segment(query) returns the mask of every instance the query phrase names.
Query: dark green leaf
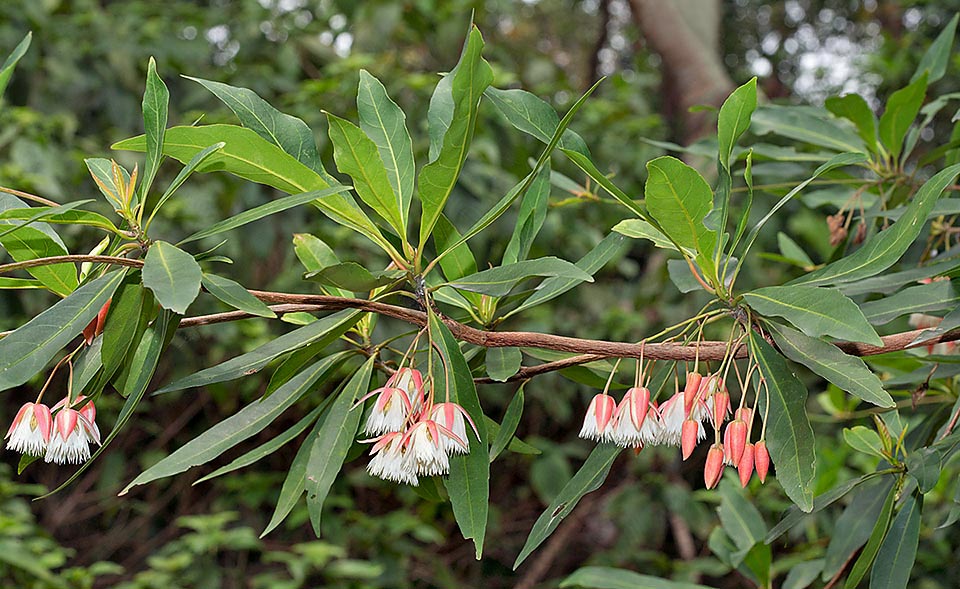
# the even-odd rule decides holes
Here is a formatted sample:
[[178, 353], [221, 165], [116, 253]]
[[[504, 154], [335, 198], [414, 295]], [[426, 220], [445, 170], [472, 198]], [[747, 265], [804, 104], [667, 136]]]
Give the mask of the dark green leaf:
[[18, 44], [0, 67], [0, 96], [1, 98], [7, 86], [15, 68], [18, 62], [25, 54], [29, 47], [32, 37], [32, 32], [28, 32], [22, 40]]
[[145, 201], [162, 159], [162, 149], [168, 118], [169, 90], [157, 73], [155, 58], [149, 57], [146, 86], [142, 102], [142, 109], [146, 142], [146, 158], [140, 183], [139, 192], [142, 201]]
[[442, 148], [420, 172], [418, 184], [422, 210], [419, 238], [419, 244], [425, 244], [458, 178], [470, 145], [477, 116], [480, 97], [493, 78], [492, 70], [481, 54], [484, 44], [479, 30], [472, 26], [459, 63], [450, 74], [453, 109], [449, 124], [443, 134]]
[[783, 582], [782, 589], [805, 589], [811, 585], [822, 572], [824, 565], [824, 559], [815, 559], [808, 561], [799, 563], [792, 566]]
[[[536, 95], [521, 89], [503, 90], [488, 86], [483, 94], [515, 128], [534, 137], [545, 144], [549, 144], [556, 132], [560, 122], [560, 118], [552, 107]], [[562, 149], [569, 149], [588, 157], [590, 156], [587, 146], [581, 137], [572, 130], [564, 130], [558, 145]]]
[[393, 283], [404, 278], [405, 272], [398, 270], [378, 271], [373, 273], [355, 262], [346, 262], [327, 267], [315, 272], [310, 272], [305, 275], [305, 279], [351, 291], [367, 291]]
[[460, 278], [449, 283], [453, 288], [495, 296], [505, 296], [519, 282], [525, 279], [536, 276], [548, 276], [576, 280], [582, 282], [593, 282], [592, 276], [571, 263], [554, 257], [544, 257], [493, 268]]
[[110, 308], [105, 321], [102, 339], [103, 345], [101, 354], [102, 364], [106, 378], [110, 378], [120, 366], [136, 338], [141, 317], [143, 307], [149, 294], [141, 286], [139, 273], [132, 272], [121, 284], [113, 297]]
[[545, 165], [538, 174], [521, 201], [520, 209], [514, 229], [503, 256], [503, 264], [511, 264], [527, 258], [534, 239], [542, 227], [546, 217], [550, 191], [550, 170], [549, 165]]
[[836, 521], [822, 565], [822, 579], [826, 581], [833, 577], [840, 570], [859, 548], [866, 543], [882, 513], [893, 485], [892, 477], [857, 489], [850, 502]]
[[907, 86], [893, 93], [888, 100], [885, 110], [879, 121], [879, 136], [881, 143], [890, 153], [895, 161], [899, 156], [903, 147], [904, 137], [916, 118], [919, 112], [926, 94], [927, 84], [927, 76], [925, 72]]
[[893, 295], [878, 300], [866, 302], [860, 307], [869, 322], [875, 325], [881, 325], [889, 322], [899, 317], [915, 313], [925, 313], [955, 307], [960, 300], [960, 294], [958, 294], [952, 281], [934, 281], [927, 284], [923, 284], [907, 288]]
[[521, 417], [524, 405], [524, 383], [517, 391], [507, 408], [505, 412], [503, 422], [497, 431], [493, 438], [490, 449], [490, 461], [493, 462], [499, 455], [510, 443], [514, 438], [515, 433]]
[[820, 285], [853, 282], [876, 275], [897, 262], [919, 235], [927, 215], [944, 190], [952, 184], [960, 169], [960, 163], [942, 170], [925, 183], [913, 198], [907, 210], [898, 221], [887, 229], [869, 237], [859, 250], [820, 269], [807, 274], [793, 281], [792, 284]]
[[611, 444], [601, 444], [596, 446], [587, 459], [571, 480], [566, 483], [560, 492], [536, 521], [521, 551], [514, 564], [514, 570], [552, 533], [565, 517], [569, 515], [583, 496], [599, 488], [605, 479], [614, 461], [623, 449]]
[[856, 304], [837, 290], [804, 286], [775, 286], [757, 289], [742, 295], [747, 304], [761, 315], [783, 317], [811, 337], [828, 336], [880, 346], [884, 344]]
[[450, 475], [445, 481], [456, 521], [465, 539], [473, 539], [476, 549], [476, 558], [481, 558], [486, 529], [489, 505], [489, 481], [490, 475], [489, 444], [484, 417], [469, 366], [460, 349], [457, 341], [447, 327], [431, 312], [428, 323], [432, 343], [442, 355], [445, 369], [445, 380], [450, 386], [450, 400], [462, 406], [472, 418], [478, 429], [479, 439], [474, 437], [473, 430], [468, 428], [470, 451], [467, 455], [455, 455], [450, 457]]
[[870, 589], [906, 589], [914, 564], [918, 547], [923, 499], [910, 495], [904, 502], [879, 548], [871, 573]]
[[[813, 432], [805, 408], [807, 392], [804, 386], [788, 368], [783, 358], [756, 332], [751, 331], [749, 337], [751, 356], [758, 366], [760, 375], [767, 382], [763, 390], [769, 390], [769, 400], [767, 395], [760, 395], [758, 410], [760, 415], [767, 415], [766, 430], [767, 445], [772, 462], [776, 467], [777, 480], [787, 495], [802, 511], [809, 512], [813, 509], [813, 489], [816, 458]], [[755, 379], [755, 389], [761, 390], [759, 379]]]
[[803, 512], [795, 506], [790, 507], [775, 527], [770, 530], [765, 539], [766, 544], [772, 543], [803, 520], [808, 515], [821, 511], [841, 498], [857, 486], [877, 476], [876, 473], [871, 473], [846, 482], [816, 497], [813, 502], [813, 509], [808, 513]]
[[313, 446], [312, 441], [318, 434], [324, 422], [324, 417], [322, 414], [297, 452], [281, 488], [277, 504], [270, 521], [260, 536], [262, 538], [279, 525], [289, 514], [293, 509], [305, 490], [307, 463]]
[[467, 243], [461, 241], [462, 237], [453, 224], [449, 221], [445, 215], [441, 215], [438, 219], [433, 234], [434, 243], [438, 251], [447, 252], [441, 259], [439, 263], [447, 280], [454, 280], [477, 272], [478, 268], [475, 258]]
[[361, 70], [358, 90], [357, 103], [361, 130], [376, 144], [392, 188], [400, 201], [400, 227], [406, 227], [409, 209], [414, 191], [415, 165], [411, 138], [405, 123], [405, 114], [387, 94], [385, 89], [379, 81], [365, 70]]
[[891, 486], [879, 514], [876, 519], [866, 545], [851, 569], [845, 585], [845, 589], [855, 589], [872, 564], [885, 537], [891, 517], [892, 511], [896, 501], [898, 490], [896, 486]]
[[350, 411], [356, 400], [369, 390], [369, 384], [376, 356], [372, 355], [353, 375], [331, 406], [317, 435], [312, 438], [312, 447], [307, 464], [307, 475], [305, 485], [309, 515], [315, 533], [320, 536], [320, 519], [322, 506], [355, 438], [362, 414], [360, 408]]
[[522, 354], [518, 348], [514, 347], [491, 347], [486, 350], [485, 360], [487, 374], [491, 378], [496, 381], [504, 382], [520, 370], [522, 359]]
[[92, 281], [79, 288], [69, 296], [44, 311], [24, 325], [0, 340], [0, 391], [22, 384], [44, 368], [57, 353], [80, 333], [89, 322], [96, 317], [101, 307], [114, 293], [124, 276], [124, 272], [117, 271]]
[[876, 117], [864, 98], [857, 94], [848, 94], [838, 97], [831, 97], [827, 99], [825, 105], [828, 110], [837, 116], [848, 119], [855, 125], [858, 134], [864, 141], [871, 151], [877, 151], [877, 124]]
[[318, 361], [281, 387], [272, 395], [265, 399], [256, 401], [215, 425], [139, 475], [120, 492], [125, 495], [132, 487], [181, 473], [193, 467], [207, 463], [233, 447], [263, 430], [278, 416], [295, 403], [318, 382], [326, 378], [350, 352], [340, 352]]
[[363, 314], [358, 310], [347, 309], [330, 315], [308, 325], [276, 338], [252, 351], [178, 380], [158, 390], [155, 394], [160, 394], [227, 381], [256, 373], [271, 361], [287, 353], [304, 347], [319, 341], [330, 343], [338, 338], [357, 322]]
[[598, 566], [587, 566], [579, 569], [560, 583], [560, 588], [579, 587], [587, 589], [711, 589], [703, 585], [674, 581], [652, 576], [639, 574], [629, 570]]
[[142, 271], [143, 285], [151, 290], [162, 307], [183, 315], [190, 304], [196, 299], [200, 290], [202, 275], [200, 267], [191, 255], [168, 243], [156, 240], [151, 246], [147, 253]]
[[739, 481], [734, 476], [727, 476], [721, 482], [719, 489], [721, 501], [718, 511], [719, 517], [725, 531], [743, 554], [756, 544], [762, 542], [767, 531], [761, 515], [755, 506], [744, 497], [744, 491], [740, 488]]
[[946, 71], [949, 61], [960, 14], [955, 14], [929, 47], [921, 59], [916, 71], [910, 81], [915, 82], [926, 72], [928, 83], [933, 83], [942, 78]]
[[202, 279], [203, 286], [214, 296], [221, 301], [230, 306], [253, 315], [271, 318], [275, 318], [276, 314], [265, 304], [254, 296], [245, 288], [233, 280], [213, 274], [205, 273]]
[[724, 102], [720, 109], [718, 117], [718, 131], [719, 157], [720, 165], [728, 171], [733, 148], [738, 138], [749, 128], [751, 116], [757, 107], [757, 79], [755, 77], [735, 90]]
[[863, 142], [846, 121], [831, 118], [827, 112], [821, 109], [768, 105], [762, 105], [756, 110], [752, 118], [753, 131], [759, 134], [773, 133], [785, 137], [814, 144], [841, 152], [866, 152]]

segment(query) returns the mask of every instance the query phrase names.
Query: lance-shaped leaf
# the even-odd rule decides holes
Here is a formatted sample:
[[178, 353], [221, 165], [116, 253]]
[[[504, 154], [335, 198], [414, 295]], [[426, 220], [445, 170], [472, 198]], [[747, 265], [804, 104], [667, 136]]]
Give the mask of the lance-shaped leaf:
[[32, 38], [32, 32], [28, 32], [22, 40], [18, 44], [0, 67], [0, 97], [2, 97], [12, 75], [16, 65], [28, 49]]
[[647, 163], [648, 177], [645, 186], [645, 201], [650, 214], [659, 224], [661, 229], [681, 247], [693, 249], [699, 252], [697, 260], [704, 272], [713, 278], [716, 273], [713, 257], [717, 239], [716, 232], [705, 228], [704, 219], [713, 207], [713, 194], [708, 184], [696, 170], [673, 157], [663, 156]]
[[398, 105], [390, 98], [381, 82], [365, 70], [361, 70], [357, 100], [360, 128], [376, 145], [393, 191], [399, 200], [400, 226], [405, 228], [414, 190], [415, 165], [411, 138], [405, 122], [405, 115]]
[[895, 161], [899, 156], [903, 147], [904, 137], [918, 115], [926, 94], [927, 84], [927, 74], [923, 72], [921, 76], [907, 86], [893, 93], [888, 100], [886, 108], [879, 121], [879, 137], [882, 144], [890, 153]]
[[363, 314], [358, 310], [348, 309], [330, 315], [274, 339], [250, 352], [182, 378], [158, 390], [155, 394], [160, 394], [227, 381], [256, 373], [273, 360], [285, 354], [318, 342], [332, 343], [357, 322]]
[[191, 255], [168, 243], [158, 240], [152, 244], [146, 256], [142, 272], [144, 286], [150, 289], [162, 307], [183, 315], [190, 304], [195, 300], [199, 293], [202, 279], [202, 272], [200, 267]]
[[954, 14], [954, 16], [930, 45], [918, 64], [917, 69], [909, 82], [915, 82], [926, 73], [928, 83], [933, 83], [942, 78], [946, 71], [951, 53], [960, 14]]
[[405, 227], [400, 197], [392, 188], [387, 170], [380, 159], [378, 147], [359, 127], [346, 120], [327, 113], [330, 140], [334, 147], [334, 156], [338, 170], [350, 176], [361, 200], [377, 212], [394, 230], [398, 235], [405, 237]]
[[378, 271], [373, 273], [355, 262], [345, 262], [329, 266], [317, 271], [305, 274], [305, 279], [351, 291], [367, 291], [396, 282], [404, 278], [405, 272], [398, 270]]
[[860, 358], [846, 354], [834, 345], [819, 339], [807, 336], [784, 325], [769, 322], [765, 324], [770, 328], [775, 341], [783, 353], [792, 360], [806, 366], [815, 373], [833, 383], [842, 390], [863, 400], [881, 407], [894, 407], [895, 403], [877, 376], [867, 368], [866, 364]]
[[276, 314], [265, 304], [250, 293], [245, 287], [234, 281], [214, 274], [204, 273], [202, 279], [203, 286], [215, 297], [226, 304], [237, 309], [257, 316], [275, 318]]
[[157, 72], [154, 57], [149, 58], [146, 85], [142, 103], [142, 109], [146, 142], [146, 158], [140, 185], [141, 200], [145, 200], [156, 174], [162, 159], [162, 149], [168, 118], [169, 91]]
[[236, 87], [213, 81], [183, 76], [200, 84], [212, 93], [234, 112], [243, 126], [251, 130], [264, 139], [275, 145], [309, 168], [316, 172], [330, 184], [335, 182], [323, 168], [312, 131], [301, 119], [278, 111], [253, 91], [242, 87]]
[[923, 496], [910, 495], [904, 502], [879, 548], [871, 573], [870, 589], [903, 589], [907, 587], [916, 557], [919, 540]]
[[836, 290], [823, 288], [803, 286], [776, 286], [757, 289], [743, 295], [744, 301], [753, 309], [762, 315], [783, 317], [811, 337], [827, 336], [881, 346], [883, 342], [855, 303]]
[[124, 277], [124, 272], [117, 271], [92, 281], [79, 288], [68, 297], [60, 301], [0, 340], [0, 391], [22, 384], [44, 368], [57, 353], [80, 333], [89, 322], [96, 317], [100, 309], [113, 294]]
[[849, 255], [797, 279], [790, 283], [813, 285], [848, 283], [873, 276], [887, 269], [899, 260], [920, 234], [927, 216], [945, 189], [951, 185], [960, 171], [960, 164], [956, 164], [941, 171], [928, 180], [916, 194], [907, 209], [896, 223], [886, 229], [867, 238], [861, 248]]
[[288, 516], [304, 493], [307, 473], [307, 463], [313, 446], [312, 441], [318, 433], [324, 422], [324, 417], [322, 414], [297, 452], [281, 488], [277, 504], [270, 521], [260, 536], [262, 538], [279, 525]]
[[871, 151], [877, 151], [877, 123], [876, 116], [864, 98], [857, 94], [847, 94], [843, 96], [827, 98], [825, 105], [834, 115], [848, 119], [855, 125], [858, 134], [864, 141]]
[[800, 109], [793, 107], [770, 105], [764, 105], [757, 108], [752, 118], [753, 131], [759, 134], [773, 133], [785, 137], [814, 144], [841, 152], [867, 152], [863, 142], [847, 121], [833, 118], [824, 110], [809, 108]]
[[886, 500], [893, 486], [893, 481], [891, 477], [862, 487], [852, 494], [850, 502], [836, 521], [824, 559], [821, 578], [826, 582], [837, 573], [861, 546], [867, 542], [877, 521], [881, 517]]
[[450, 473], [444, 484], [448, 492], [456, 521], [465, 539], [473, 539], [477, 558], [481, 557], [486, 530], [489, 506], [489, 482], [490, 476], [489, 443], [485, 419], [477, 394], [470, 369], [457, 341], [447, 327], [434, 313], [429, 314], [429, 326], [431, 341], [443, 358], [445, 383], [449, 385], [451, 401], [457, 403], [467, 411], [477, 428], [478, 438], [470, 427], [467, 432], [471, 451], [466, 455], [455, 455], [450, 457]]
[[712, 589], [709, 587], [694, 583], [681, 582], [648, 575], [640, 574], [630, 570], [601, 566], [587, 566], [581, 568], [560, 582], [559, 587], [563, 589], [567, 588], [602, 589]]
[[813, 509], [808, 512], [801, 511], [796, 505], [789, 507], [778, 524], [772, 528], [765, 538], [765, 542], [769, 544], [777, 540], [778, 538], [804, 520], [807, 515], [818, 513], [827, 507], [833, 504], [859, 485], [878, 476], [878, 472], [873, 472], [843, 483], [832, 489], [816, 497], [813, 502]]
[[[20, 262], [46, 257], [65, 255], [69, 253], [61, 239], [47, 223], [37, 222], [0, 238], [0, 245], [15, 261]], [[39, 280], [44, 287], [61, 296], [67, 296], [76, 289], [78, 282], [76, 265], [69, 263], [60, 263], [29, 268], [26, 271]], [[0, 212], [30, 208], [25, 202], [9, 194], [0, 193]], [[0, 222], [0, 230], [15, 225], [12, 221]]]
[[[231, 125], [175, 126], [166, 131], [164, 143], [164, 154], [187, 164], [198, 152], [216, 143], [223, 142], [226, 146], [210, 156], [197, 168], [197, 172], [225, 171], [251, 181], [271, 186], [289, 194], [297, 194], [331, 187], [329, 181], [250, 129]], [[366, 236], [382, 247], [386, 242], [378, 229], [348, 194], [338, 194], [315, 202], [316, 207], [331, 219]], [[118, 142], [111, 148], [121, 150], [143, 151], [146, 147], [143, 135]]]
[[459, 63], [448, 76], [451, 80], [450, 87], [453, 109], [449, 124], [443, 135], [442, 146], [435, 158], [421, 170], [419, 177], [419, 188], [422, 207], [421, 223], [419, 233], [419, 244], [425, 244], [456, 182], [468, 151], [475, 126], [480, 97], [493, 78], [492, 70], [481, 54], [484, 43], [479, 30], [472, 26]]
[[728, 476], [722, 480], [719, 489], [721, 500], [718, 514], [724, 530], [739, 550], [739, 554], [734, 553], [735, 560], [734, 564], [738, 564], [755, 544], [762, 542], [767, 530], [761, 515], [755, 506], [744, 496], [744, 492], [734, 477]]
[[505, 412], [503, 420], [496, 432], [493, 438], [490, 449], [490, 461], [493, 462], [501, 452], [509, 446], [515, 439], [515, 433], [520, 421], [524, 405], [524, 383], [519, 388], [507, 408]]
[[788, 496], [804, 513], [813, 510], [813, 486], [816, 458], [813, 432], [805, 408], [807, 392], [803, 385], [789, 369], [784, 360], [758, 333], [751, 331], [749, 337], [750, 352], [759, 369], [759, 374], [765, 381], [764, 385], [755, 377], [754, 384], [756, 390], [770, 391], [759, 396], [758, 414], [767, 416], [766, 427], [767, 446], [773, 463], [776, 467], [776, 478]]
[[307, 464], [307, 475], [305, 485], [309, 515], [314, 531], [320, 536], [320, 519], [322, 506], [356, 436], [362, 413], [359, 408], [351, 410], [356, 400], [367, 391], [376, 357], [372, 356], [352, 376], [331, 406], [318, 433], [312, 440], [313, 444]]
[[735, 90], [724, 102], [720, 109], [718, 117], [718, 131], [719, 157], [720, 165], [729, 172], [730, 159], [737, 140], [750, 126], [751, 117], [757, 106], [757, 81], [755, 77]]
[[878, 516], [875, 520], [869, 539], [849, 572], [845, 585], [845, 589], [855, 589], [858, 585], [873, 563], [887, 532], [898, 493], [898, 486], [890, 485], [890, 489]]
[[863, 426], [855, 426], [854, 428], [843, 428], [843, 437], [848, 446], [859, 452], [875, 456], [880, 458], [884, 458], [883, 444], [879, 435], [876, 431]]
[[[658, 229], [654, 227], [649, 223], [641, 219], [625, 219], [613, 227], [612, 231], [631, 238], [638, 239], [645, 239], [653, 243], [656, 247], [678, 251], [676, 244], [668, 239], [666, 235]], [[690, 257], [696, 256], [696, 251], [690, 248], [683, 248], [683, 253]]]
[[152, 304], [152, 298], [148, 291], [142, 287], [139, 272], [130, 272], [113, 296], [110, 308], [104, 325], [101, 358], [105, 378], [111, 378], [120, 366], [134, 342], [138, 333], [138, 328], [144, 308], [148, 303]]
[[535, 238], [542, 227], [545, 220], [549, 201], [550, 189], [550, 165], [545, 165], [540, 171], [521, 201], [520, 209], [514, 229], [503, 256], [503, 264], [509, 264], [526, 259]]
[[[503, 90], [489, 86], [484, 92], [484, 97], [489, 100], [506, 119], [517, 129], [532, 136], [545, 144], [549, 144], [559, 125], [560, 118], [554, 109], [538, 96], [522, 89]], [[589, 158], [590, 154], [585, 142], [577, 133], [571, 130], [564, 130], [558, 145], [562, 149], [574, 151]]]
[[560, 277], [580, 281], [593, 282], [592, 276], [582, 270], [572, 263], [553, 257], [544, 257], [493, 268], [460, 278], [447, 284], [459, 289], [494, 296], [505, 296], [520, 281], [535, 276], [543, 276]]
[[523, 547], [514, 564], [514, 570], [544, 541], [550, 536], [557, 527], [573, 510], [582, 497], [600, 487], [605, 479], [615, 459], [623, 449], [611, 444], [601, 444], [596, 446], [579, 470], [564, 486], [547, 508], [536, 521]]
[[872, 324], [882, 325], [902, 316], [914, 313], [926, 313], [955, 307], [960, 300], [960, 295], [957, 291], [953, 282], [937, 280], [929, 283], [910, 287], [885, 298], [864, 303], [861, 308], [865, 316]]
[[14, 209], [7, 209], [0, 212], [0, 220], [16, 220], [23, 221], [23, 223], [0, 231], [0, 237], [18, 230], [22, 227], [33, 225], [41, 221], [46, 223], [86, 225], [100, 228], [114, 233], [118, 233], [116, 226], [107, 218], [97, 213], [81, 210], [74, 210], [78, 207], [93, 201], [89, 200], [76, 201], [55, 207], [43, 206]]
[[317, 362], [293, 378], [267, 398], [254, 401], [233, 415], [220, 422], [140, 474], [120, 492], [125, 495], [132, 487], [184, 472], [192, 467], [204, 464], [266, 428], [271, 422], [313, 388], [315, 384], [328, 376], [350, 352], [339, 352]]

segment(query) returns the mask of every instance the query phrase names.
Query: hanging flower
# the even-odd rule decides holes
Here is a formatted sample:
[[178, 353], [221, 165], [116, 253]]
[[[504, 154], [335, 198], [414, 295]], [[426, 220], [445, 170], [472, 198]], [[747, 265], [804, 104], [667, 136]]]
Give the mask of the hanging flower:
[[415, 415], [420, 411], [423, 406], [425, 399], [425, 394], [424, 383], [422, 374], [419, 370], [407, 367], [401, 368], [388, 379], [387, 386], [397, 387], [405, 392], [411, 405], [411, 412]]
[[650, 413], [650, 391], [644, 387], [631, 387], [625, 394], [615, 412], [611, 441], [622, 447], [641, 447], [644, 442], [642, 434], [645, 428], [649, 430], [647, 418]]
[[34, 456], [43, 455], [50, 440], [51, 431], [53, 426], [52, 421], [51, 410], [45, 405], [41, 403], [26, 403], [20, 409], [14, 419], [5, 437], [8, 441], [6, 445], [7, 449]]
[[[685, 420], [685, 392], [677, 392], [661, 406], [660, 410], [663, 426], [658, 443], [662, 445], [681, 446], [683, 431], [683, 424]], [[710, 413], [710, 409], [705, 401], [699, 400], [692, 406], [689, 419], [697, 423], [697, 433], [696, 437], [698, 441], [704, 439], [706, 435], [702, 422]]]
[[441, 429], [434, 420], [425, 419], [420, 421], [412, 426], [405, 436], [405, 442], [407, 449], [405, 458], [408, 462], [410, 470], [421, 476], [433, 476], [446, 474], [449, 470], [449, 459], [447, 454], [444, 450], [441, 438]]
[[[444, 452], [448, 454], [469, 454], [469, 441], [467, 435], [466, 424], [468, 420], [479, 440], [479, 435], [475, 424], [464, 408], [458, 404], [450, 402], [435, 404], [430, 411], [429, 418], [440, 426], [441, 440]], [[453, 434], [446, 436], [445, 430]]]
[[64, 406], [59, 411], [54, 419], [51, 435], [44, 459], [47, 463], [54, 462], [59, 464], [72, 463], [78, 464], [87, 461], [91, 457], [89, 445], [92, 441], [100, 445], [100, 434], [96, 427], [86, 416], [71, 408]]
[[411, 466], [406, 458], [407, 450], [404, 445], [404, 435], [399, 432], [390, 432], [378, 438], [371, 449], [370, 454], [372, 458], [367, 467], [368, 472], [372, 475], [389, 481], [409, 484], [415, 486], [419, 483], [416, 473], [409, 467]]
[[359, 400], [358, 405], [371, 396], [378, 395], [364, 427], [364, 432], [371, 435], [378, 435], [390, 432], [397, 432], [402, 431], [407, 420], [412, 411], [412, 405], [405, 391], [399, 388], [390, 386], [384, 386], [369, 393]]
[[616, 409], [616, 403], [612, 396], [602, 393], [596, 395], [591, 401], [586, 414], [582, 428], [579, 434], [581, 438], [590, 439], [598, 441], [607, 441], [611, 439], [613, 434], [613, 416]]

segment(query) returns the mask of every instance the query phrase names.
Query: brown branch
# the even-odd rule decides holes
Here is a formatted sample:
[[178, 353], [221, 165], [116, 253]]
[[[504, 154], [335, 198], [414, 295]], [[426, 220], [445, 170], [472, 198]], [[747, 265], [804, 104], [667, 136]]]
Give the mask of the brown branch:
[[43, 266], [60, 263], [103, 263], [137, 268], [141, 268], [145, 263], [141, 260], [132, 259], [114, 256], [96, 255], [65, 255], [59, 256], [46, 257], [0, 265], [0, 273], [5, 273], [27, 268]]

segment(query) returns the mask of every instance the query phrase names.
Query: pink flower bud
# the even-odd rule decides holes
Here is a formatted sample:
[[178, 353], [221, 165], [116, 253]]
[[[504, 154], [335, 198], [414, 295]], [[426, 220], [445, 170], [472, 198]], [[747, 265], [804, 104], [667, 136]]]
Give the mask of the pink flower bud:
[[742, 487], [746, 487], [753, 473], [755, 461], [755, 444], [747, 443], [743, 449], [743, 453], [738, 465], [738, 472], [741, 484]]
[[761, 440], [754, 446], [754, 461], [758, 477], [762, 483], [764, 483], [770, 466], [770, 457], [766, 445], [765, 440]]
[[683, 461], [686, 460], [693, 452], [696, 447], [698, 439], [698, 432], [700, 428], [700, 424], [692, 419], [686, 419], [682, 424], [681, 443]]
[[714, 426], [718, 427], [725, 421], [730, 409], [730, 397], [728, 392], [724, 389], [721, 389], [713, 395], [713, 412], [712, 414]]
[[709, 449], [704, 469], [704, 480], [707, 488], [711, 489], [717, 485], [721, 477], [724, 466], [724, 460], [723, 462], [724, 452], [723, 447], [718, 444], [714, 444]]
[[586, 414], [579, 436], [586, 439], [591, 439], [599, 441], [606, 441], [611, 438], [613, 421], [612, 418], [616, 409], [616, 403], [612, 396], [602, 393], [596, 395], [591, 401]]
[[[703, 379], [702, 375], [696, 372], [691, 372], [687, 374], [684, 390], [684, 417], [689, 418], [695, 401], [698, 397], [697, 393], [700, 389], [700, 385]], [[698, 400], [703, 401], [702, 396]]]
[[724, 438], [724, 448], [727, 459], [734, 465], [738, 465], [743, 453], [747, 440], [747, 425], [742, 419], [736, 419], [727, 425]]
[[5, 437], [8, 441], [6, 447], [19, 453], [39, 456], [43, 454], [49, 442], [52, 429], [52, 420], [51, 411], [46, 405], [39, 403], [26, 403], [20, 409], [16, 415]]

